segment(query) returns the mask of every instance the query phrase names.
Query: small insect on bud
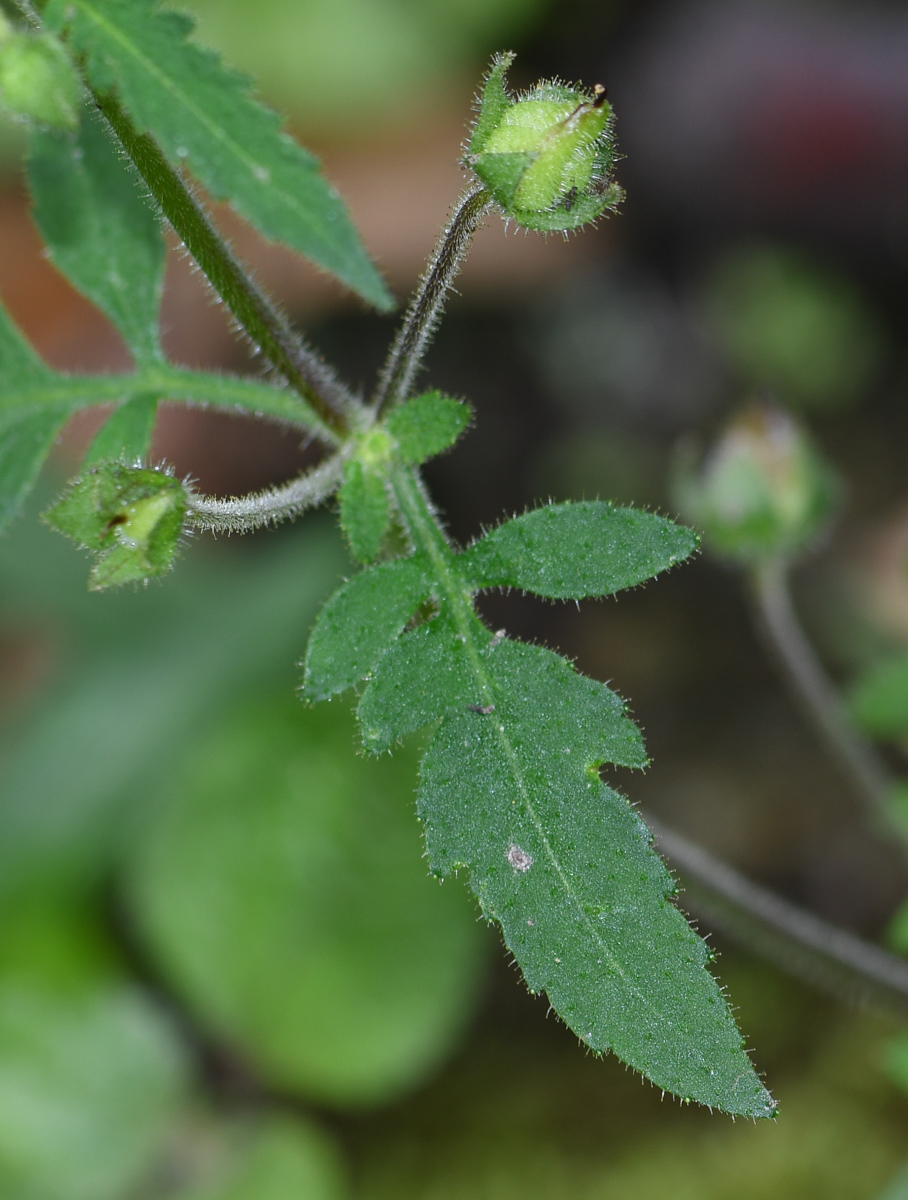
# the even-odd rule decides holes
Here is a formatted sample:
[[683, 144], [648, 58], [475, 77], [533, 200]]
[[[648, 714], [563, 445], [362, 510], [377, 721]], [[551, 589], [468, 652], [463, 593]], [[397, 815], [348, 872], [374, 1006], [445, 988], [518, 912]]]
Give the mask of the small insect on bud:
[[715, 550], [740, 561], [755, 563], [778, 555], [790, 555], [807, 549], [828, 522], [840, 491], [834, 472], [817, 451], [805, 430], [782, 410], [766, 404], [749, 406], [731, 423], [708, 454], [699, 472], [683, 465], [676, 481], [677, 503], [683, 514], [702, 528]]
[[103, 463], [74, 481], [65, 495], [43, 516], [46, 522], [95, 554], [95, 563], [90, 573], [89, 586], [93, 590], [149, 579], [170, 570], [175, 558], [187, 508], [187, 492], [182, 482], [162, 471], [126, 466], [119, 463]]
[[616, 158], [612, 134], [613, 114], [605, 89], [597, 83], [592, 94], [554, 82], [542, 82], [525, 95], [514, 99], [506, 90], [505, 75], [515, 55], [509, 53], [496, 57], [484, 88], [466, 161], [506, 214], [527, 228], [543, 231], [569, 230], [587, 223], [616, 207], [623, 193], [609, 178]]

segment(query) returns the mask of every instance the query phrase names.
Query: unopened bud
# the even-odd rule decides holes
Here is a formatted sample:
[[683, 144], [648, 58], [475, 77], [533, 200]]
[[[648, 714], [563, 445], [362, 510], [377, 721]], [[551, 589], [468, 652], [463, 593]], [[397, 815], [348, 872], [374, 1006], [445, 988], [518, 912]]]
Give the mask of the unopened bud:
[[46, 513], [44, 519], [55, 528], [95, 554], [95, 563], [91, 571], [89, 586], [95, 590], [161, 575], [171, 568], [177, 552], [187, 507], [187, 493], [183, 483], [163, 471], [129, 467], [116, 463], [104, 463], [75, 481], [63, 498]]
[[612, 134], [613, 114], [604, 89], [599, 85], [590, 93], [553, 82], [542, 82], [524, 96], [514, 99], [506, 89], [505, 74], [515, 55], [509, 53], [496, 58], [485, 85], [466, 160], [505, 213], [525, 227], [542, 231], [574, 229], [615, 208], [623, 195], [610, 177], [616, 155]]
[[724, 432], [698, 471], [683, 466], [676, 481], [676, 498], [680, 511], [703, 530], [714, 550], [745, 562], [757, 562], [779, 555], [789, 555], [807, 549], [828, 522], [840, 490], [832, 468], [823, 460], [805, 432], [786, 412], [768, 405], [755, 405], [743, 411]]
[[10, 31], [8, 24], [0, 33], [0, 104], [12, 113], [44, 125], [67, 129], [76, 129], [81, 101], [81, 86], [73, 66], [62, 44], [52, 35]]

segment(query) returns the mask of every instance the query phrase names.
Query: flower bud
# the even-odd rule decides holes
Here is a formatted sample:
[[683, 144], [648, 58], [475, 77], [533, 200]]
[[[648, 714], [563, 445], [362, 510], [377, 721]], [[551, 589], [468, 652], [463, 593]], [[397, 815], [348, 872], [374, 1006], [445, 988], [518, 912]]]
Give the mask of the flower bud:
[[7, 23], [0, 31], [0, 104], [13, 113], [33, 120], [40, 124], [65, 129], [75, 129], [78, 124], [78, 115], [81, 102], [81, 86], [70, 59], [60, 42], [51, 35], [12, 31]]
[[486, 81], [466, 161], [506, 214], [527, 228], [543, 231], [575, 229], [616, 207], [623, 194], [609, 178], [616, 156], [612, 134], [613, 114], [603, 88], [597, 85], [592, 94], [553, 82], [542, 82], [523, 97], [513, 98], [506, 89], [505, 74], [515, 55], [498, 55]]
[[62, 499], [45, 514], [46, 522], [95, 554], [95, 563], [90, 574], [89, 587], [96, 590], [161, 575], [171, 568], [176, 555], [187, 508], [187, 492], [181, 482], [163, 471], [130, 467], [117, 463], [104, 463], [91, 470], [74, 482]]
[[755, 563], [777, 555], [789, 555], [808, 548], [828, 521], [840, 490], [832, 469], [820, 456], [805, 432], [786, 412], [768, 405], [749, 406], [734, 420], [708, 454], [699, 472], [683, 466], [676, 480], [676, 501], [682, 513], [703, 530], [715, 550], [744, 562]]

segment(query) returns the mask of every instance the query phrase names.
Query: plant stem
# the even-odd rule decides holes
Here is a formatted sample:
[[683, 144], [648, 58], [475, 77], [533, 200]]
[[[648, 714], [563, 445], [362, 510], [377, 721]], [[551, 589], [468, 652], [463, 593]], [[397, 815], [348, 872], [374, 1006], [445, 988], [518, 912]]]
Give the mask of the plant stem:
[[888, 830], [902, 836], [901, 830], [890, 814], [889, 799], [894, 782], [886, 765], [871, 743], [862, 736], [852, 723], [837, 690], [826, 674], [799, 622], [791, 598], [787, 562], [775, 559], [752, 570], [751, 579], [759, 626], [803, 711], [873, 817], [884, 822]]
[[295, 518], [308, 508], [315, 507], [337, 490], [343, 479], [346, 457], [343, 452], [331, 457], [309, 472], [280, 487], [239, 498], [221, 499], [190, 493], [186, 519], [197, 528], [213, 532], [244, 533], [288, 519]]
[[404, 320], [392, 345], [373, 400], [374, 409], [379, 416], [389, 407], [407, 398], [414, 378], [442, 314], [447, 295], [468, 254], [474, 237], [494, 201], [483, 188], [472, 188], [464, 192], [453, 209], [451, 217], [438, 242], [434, 253], [407, 310]]
[[148, 363], [131, 373], [96, 375], [48, 374], [46, 379], [33, 384], [5, 403], [0, 400], [0, 413], [8, 413], [15, 409], [30, 412], [37, 408], [57, 409], [62, 413], [72, 413], [91, 406], [124, 399], [141, 393], [156, 392], [165, 398], [235, 413], [246, 412], [306, 431], [330, 445], [340, 445], [340, 439], [296, 392], [250, 378], [185, 369], [164, 363]]
[[357, 422], [360, 405], [333, 372], [301, 338], [257, 286], [220, 237], [205, 212], [149, 134], [140, 133], [115, 96], [92, 93], [97, 104], [166, 217], [249, 338], [268, 361], [311, 406], [327, 426], [343, 438]]
[[782, 968], [851, 1003], [868, 1004], [904, 1018], [908, 1013], [908, 963], [851, 933], [830, 924], [752, 882], [693, 843], [647, 816], [646, 820], [660, 848], [685, 878], [685, 899], [697, 914], [741, 941], [744, 946], [776, 963]]

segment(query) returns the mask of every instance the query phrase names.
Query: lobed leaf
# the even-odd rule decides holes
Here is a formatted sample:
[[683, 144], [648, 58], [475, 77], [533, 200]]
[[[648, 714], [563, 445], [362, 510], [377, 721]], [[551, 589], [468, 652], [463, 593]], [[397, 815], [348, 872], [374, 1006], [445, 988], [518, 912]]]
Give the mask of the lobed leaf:
[[383, 280], [366, 252], [338, 192], [323, 178], [318, 160], [283, 130], [279, 117], [250, 97], [248, 80], [223, 66], [217, 56], [187, 40], [193, 25], [188, 17], [159, 9], [159, 0], [50, 0], [45, 17], [57, 32], [65, 31], [84, 60], [93, 87], [100, 92], [116, 90], [140, 128], [154, 135], [171, 161], [187, 163], [214, 198], [225, 199], [268, 238], [284, 242], [336, 276], [381, 310], [393, 305]]
[[85, 117], [76, 136], [44, 131], [33, 135], [28, 165], [29, 182], [34, 200], [34, 214], [52, 260], [77, 288], [97, 304], [118, 328], [136, 359], [140, 362], [162, 358], [158, 329], [166, 249], [157, 214], [139, 192], [136, 180], [116, 151], [112, 138], [95, 118]]
[[461, 558], [466, 576], [478, 590], [500, 586], [513, 587], [551, 599], [574, 599], [608, 595], [651, 578], [688, 557], [699, 545], [696, 533], [665, 518], [633, 508], [622, 508], [600, 501], [546, 505], [504, 523], [473, 544]]
[[308, 643], [304, 665], [304, 693], [309, 700], [318, 701], [343, 692], [366, 678], [397, 639], [416, 610], [431, 594], [432, 588], [423, 563], [419, 558], [405, 558], [382, 564], [359, 573], [341, 587], [320, 611]]
[[[382, 659], [364, 693], [357, 711], [365, 747], [372, 752], [388, 750], [400, 739], [430, 723], [451, 709], [473, 703], [483, 706], [487, 700], [475, 681], [469, 658], [470, 648], [443, 614], [401, 638]], [[491, 636], [484, 630], [486, 641]]]
[[395, 438], [400, 456], [406, 463], [419, 464], [451, 447], [466, 429], [471, 417], [471, 408], [462, 402], [445, 396], [438, 390], [420, 395], [393, 409], [386, 420], [387, 429]]
[[32, 488], [40, 470], [70, 414], [68, 410], [48, 409], [31, 412], [3, 413], [0, 407], [0, 529], [4, 528], [18, 513]]
[[498, 922], [532, 992], [545, 991], [555, 1010], [593, 1051], [612, 1052], [662, 1088], [684, 1098], [750, 1117], [772, 1116], [774, 1104], [754, 1071], [718, 985], [707, 970], [709, 951], [670, 900], [676, 885], [652, 847], [649, 832], [625, 799], [600, 782], [597, 767], [606, 762], [642, 767], [646, 761], [641, 736], [625, 714], [622, 702], [604, 686], [577, 674], [567, 662], [545, 649], [504, 641], [483, 651], [485, 677], [494, 705], [493, 713], [454, 708], [444, 719], [425, 755], [419, 798], [432, 869], [443, 875], [464, 867], [486, 915]]

